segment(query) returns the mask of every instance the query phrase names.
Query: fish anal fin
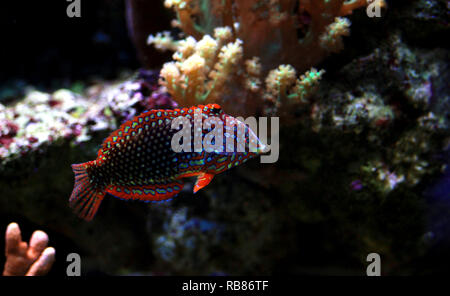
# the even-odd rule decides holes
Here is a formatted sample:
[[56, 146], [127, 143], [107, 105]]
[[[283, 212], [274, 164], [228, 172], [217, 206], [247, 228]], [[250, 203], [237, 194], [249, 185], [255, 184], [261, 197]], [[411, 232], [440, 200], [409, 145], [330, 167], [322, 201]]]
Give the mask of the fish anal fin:
[[153, 201], [160, 201], [169, 199], [175, 196], [181, 191], [183, 187], [183, 183], [179, 181], [170, 183], [164, 184], [142, 185], [134, 186], [125, 186], [111, 185], [106, 188], [106, 191], [116, 197], [123, 199], [130, 200]]
[[203, 173], [199, 175], [198, 174], [197, 180], [196, 182], [193, 190], [194, 192], [195, 193], [206, 186], [210, 183], [214, 176], [214, 174], [210, 173]]
[[196, 177], [200, 175], [202, 175], [205, 173], [201, 172], [192, 172], [190, 173], [186, 173], [180, 174], [177, 178], [179, 179], [191, 177]]

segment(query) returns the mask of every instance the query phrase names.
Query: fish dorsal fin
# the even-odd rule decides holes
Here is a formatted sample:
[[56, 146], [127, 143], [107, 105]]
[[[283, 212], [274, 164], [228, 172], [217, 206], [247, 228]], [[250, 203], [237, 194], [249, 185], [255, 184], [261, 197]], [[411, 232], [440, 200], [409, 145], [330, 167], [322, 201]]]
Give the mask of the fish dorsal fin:
[[203, 173], [199, 175], [198, 175], [193, 191], [195, 193], [206, 186], [210, 183], [214, 176], [214, 174], [210, 173]]
[[211, 104], [207, 105], [202, 105], [194, 106], [186, 108], [178, 108], [171, 110], [157, 109], [151, 110], [144, 112], [138, 116], [121, 124], [119, 128], [115, 131], [110, 134], [104, 141], [101, 148], [98, 152], [98, 158], [105, 153], [121, 140], [125, 137], [130, 137], [137, 133], [145, 128], [145, 125], [150, 125], [161, 120], [172, 119], [181, 115], [192, 114], [198, 108], [202, 109], [207, 108], [217, 110], [221, 110], [220, 106], [216, 104]]
[[107, 192], [119, 198], [128, 200], [155, 201], [161, 201], [169, 199], [175, 196], [182, 190], [183, 186], [183, 182], [177, 180], [170, 183], [164, 184], [141, 185], [135, 186], [127, 186], [111, 185], [106, 188], [106, 192]]
[[173, 110], [154, 109], [149, 111], [144, 112], [138, 116], [121, 124], [119, 128], [110, 134], [104, 141], [101, 148], [98, 152], [98, 156], [103, 154], [110, 149], [116, 144], [120, 142], [122, 139], [133, 136], [141, 131], [145, 129], [145, 125], [151, 126], [153, 122], [157, 122], [160, 120], [164, 120], [173, 116]]

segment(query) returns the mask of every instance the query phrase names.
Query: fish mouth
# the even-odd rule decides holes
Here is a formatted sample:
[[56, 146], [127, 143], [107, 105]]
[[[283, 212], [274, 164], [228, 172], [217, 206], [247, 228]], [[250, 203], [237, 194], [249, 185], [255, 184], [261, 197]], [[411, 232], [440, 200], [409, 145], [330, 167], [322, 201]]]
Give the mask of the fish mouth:
[[258, 144], [257, 150], [257, 154], [264, 154], [270, 152], [270, 148], [269, 145], [267, 145], [263, 143], [260, 141]]

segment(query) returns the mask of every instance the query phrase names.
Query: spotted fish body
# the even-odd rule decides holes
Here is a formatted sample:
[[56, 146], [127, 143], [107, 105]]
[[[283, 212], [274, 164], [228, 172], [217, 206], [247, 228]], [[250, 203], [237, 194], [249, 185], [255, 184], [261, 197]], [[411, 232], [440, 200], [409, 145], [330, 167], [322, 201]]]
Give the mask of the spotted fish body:
[[[153, 110], [146, 112], [123, 124], [107, 138], [105, 139], [96, 159], [85, 163], [71, 165], [75, 174], [75, 184], [69, 202], [81, 218], [91, 220], [97, 211], [100, 204], [107, 193], [119, 198], [147, 201], [161, 201], [170, 199], [179, 193], [183, 187], [183, 178], [197, 176], [197, 181], [194, 187], [194, 193], [207, 185], [215, 175], [240, 164], [259, 154], [262, 150], [237, 152], [237, 144], [234, 149], [225, 149], [226, 141], [229, 137], [236, 138], [238, 126], [244, 129], [247, 146], [250, 141], [257, 141], [257, 147], [263, 147], [250, 128], [243, 123], [224, 113], [218, 104], [211, 104], [206, 106], [200, 105], [195, 107], [170, 110]], [[195, 130], [194, 114], [201, 110], [202, 125], [207, 118], [213, 117], [221, 119], [224, 126], [223, 149], [210, 151], [205, 149], [195, 150], [195, 139], [202, 141], [204, 137], [211, 129], [200, 128], [201, 137], [194, 137]], [[173, 136], [182, 129], [172, 129], [172, 121], [180, 116], [186, 117], [191, 126], [192, 152], [175, 152], [171, 145]], [[224, 125], [228, 120], [237, 124], [231, 130]]]

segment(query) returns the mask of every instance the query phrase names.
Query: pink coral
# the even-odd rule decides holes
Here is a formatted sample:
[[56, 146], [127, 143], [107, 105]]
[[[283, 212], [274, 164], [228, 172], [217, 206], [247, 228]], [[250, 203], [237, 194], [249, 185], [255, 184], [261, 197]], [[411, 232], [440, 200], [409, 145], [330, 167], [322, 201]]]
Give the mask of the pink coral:
[[55, 260], [55, 249], [51, 247], [47, 247], [48, 243], [48, 237], [46, 233], [42, 231], [35, 231], [32, 235], [29, 245], [25, 242], [22, 241], [20, 228], [17, 223], [10, 223], [7, 228], [5, 237], [6, 243], [5, 249], [6, 261], [3, 273], [4, 276], [41, 276], [48, 273]]
[[5, 146], [3, 147], [9, 148], [10, 145], [13, 141], [13, 137], [16, 135], [19, 128], [16, 124], [11, 121], [7, 120], [3, 122], [0, 121], [0, 146]]

